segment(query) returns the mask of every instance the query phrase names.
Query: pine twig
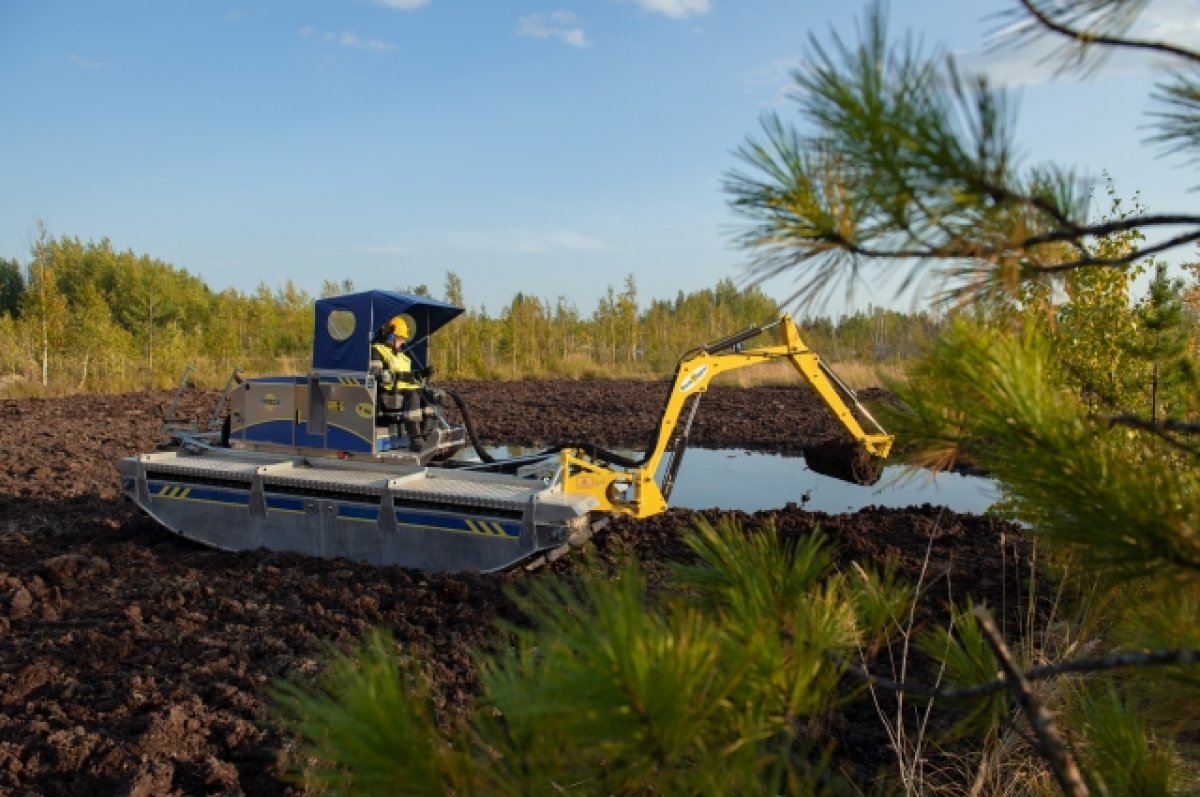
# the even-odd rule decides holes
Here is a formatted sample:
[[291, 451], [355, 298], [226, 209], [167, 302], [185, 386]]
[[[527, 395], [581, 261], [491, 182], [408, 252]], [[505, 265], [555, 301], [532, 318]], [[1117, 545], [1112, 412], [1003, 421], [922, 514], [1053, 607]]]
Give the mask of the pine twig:
[[1038, 25], [1056, 34], [1072, 40], [1082, 46], [1104, 45], [1109, 47], [1142, 50], [1179, 57], [1190, 62], [1200, 62], [1200, 55], [1196, 51], [1166, 42], [1102, 34], [1078, 29], [1059, 21], [1031, 0], [1018, 0]]
[[[1131, 667], [1164, 666], [1187, 666], [1200, 664], [1200, 649], [1183, 649], [1140, 653], [1120, 653], [1094, 659], [1083, 659], [1031, 668], [1022, 674], [1027, 681], [1037, 681], [1068, 673], [1098, 672]], [[948, 700], [961, 700], [983, 697], [1008, 688], [1008, 678], [1002, 677], [987, 683], [965, 688], [937, 688], [899, 682], [875, 676], [856, 666], [847, 666], [845, 672], [875, 687], [924, 697]]]
[[1055, 724], [1052, 716], [1034, 693], [1031, 684], [1012, 657], [990, 613], [983, 607], [976, 607], [973, 612], [1006, 677], [1010, 690], [1030, 724], [1037, 738], [1040, 752], [1050, 765], [1064, 793], [1073, 797], [1088, 797], [1089, 791], [1065, 740]]
[[1131, 415], [1118, 415], [1100, 418], [1108, 422], [1110, 426], [1125, 426], [1148, 432], [1164, 440], [1173, 446], [1181, 450], [1194, 455], [1200, 455], [1200, 447], [1188, 444], [1172, 436], [1172, 433], [1188, 435], [1200, 433], [1200, 424], [1182, 422], [1175, 419], [1167, 419], [1160, 421], [1152, 421]]

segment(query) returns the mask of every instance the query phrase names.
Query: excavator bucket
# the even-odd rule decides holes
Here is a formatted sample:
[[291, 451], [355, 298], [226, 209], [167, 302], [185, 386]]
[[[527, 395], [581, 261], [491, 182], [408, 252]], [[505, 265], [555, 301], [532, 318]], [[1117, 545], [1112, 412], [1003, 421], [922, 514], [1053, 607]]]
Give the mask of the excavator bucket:
[[806, 447], [803, 451], [806, 463], [809, 469], [819, 474], [855, 484], [869, 486], [878, 482], [882, 474], [882, 465], [879, 458], [871, 456], [869, 452], [859, 444], [848, 443], [832, 443], [820, 446]]

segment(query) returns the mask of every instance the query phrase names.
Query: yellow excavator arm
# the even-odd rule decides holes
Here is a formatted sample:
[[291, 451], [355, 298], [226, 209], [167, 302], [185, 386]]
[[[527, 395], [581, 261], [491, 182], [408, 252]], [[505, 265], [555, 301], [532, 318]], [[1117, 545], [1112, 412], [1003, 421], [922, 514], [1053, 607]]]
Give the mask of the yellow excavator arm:
[[[560, 453], [560, 470], [564, 492], [593, 496], [597, 502], [596, 510], [642, 518], [667, 510], [669, 495], [686, 446], [687, 433], [699, 403], [694, 400], [687, 418], [680, 421], [687, 400], [704, 392], [716, 375], [778, 359], [787, 359], [826, 404], [854, 442], [840, 455], [853, 461], [860, 457], [884, 459], [889, 455], [893, 440], [858, 401], [854, 393], [803, 342], [793, 318], [784, 314], [777, 322], [752, 328], [688, 352], [680, 359], [651, 448], [637, 463], [591, 450], [564, 448]], [[780, 334], [778, 344], [752, 348], [742, 348], [746, 341], [776, 327]], [[879, 475], [863, 477], [852, 462], [835, 469], [854, 474], [848, 479], [870, 483]], [[666, 456], [670, 456], [660, 482], [655, 479]], [[865, 431], [860, 418], [873, 426], [874, 432]]]

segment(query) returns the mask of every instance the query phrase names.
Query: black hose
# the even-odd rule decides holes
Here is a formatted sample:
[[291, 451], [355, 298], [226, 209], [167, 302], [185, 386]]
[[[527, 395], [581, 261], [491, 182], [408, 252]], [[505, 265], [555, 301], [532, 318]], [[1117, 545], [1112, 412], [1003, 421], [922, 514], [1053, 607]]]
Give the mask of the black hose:
[[496, 461], [484, 448], [477, 435], [468, 409], [461, 396], [454, 391], [442, 388], [441, 392], [451, 397], [458, 409], [463, 419], [465, 430], [472, 445], [481, 462], [492, 463]]
[[[581, 442], [571, 442], [559, 443], [545, 449], [542, 453], [555, 453], [567, 448], [578, 449], [595, 460], [630, 468], [640, 468], [647, 463], [656, 446], [661, 426], [650, 433], [646, 449], [640, 459], [633, 459], [599, 447], [593, 443]], [[736, 346], [776, 326], [780, 322], [776, 321], [771, 323], [753, 327], [688, 351], [680, 358], [669, 384], [663, 411], [660, 416], [664, 414], [671, 398], [671, 392], [684, 362], [699, 352], [716, 353]], [[462, 416], [466, 433], [482, 463], [496, 463], [495, 458], [488, 454], [478, 439], [469, 411], [464, 401], [456, 392], [442, 388], [441, 392], [451, 397]]]
[[694, 349], [684, 355], [685, 359], [692, 354], [698, 351], [703, 351], [710, 354], [715, 354], [734, 347], [778, 325], [778, 321], [767, 324], [754, 326], [742, 331]]
[[542, 453], [554, 453], [568, 448], [581, 450], [594, 460], [618, 465], [629, 468], [637, 468], [647, 463], [649, 452], [645, 453], [640, 460], [634, 460], [619, 454], [600, 448], [595, 443], [575, 442], [565, 442], [556, 444], [545, 449]]
[[[643, 466], [648, 459], [649, 451], [639, 460], [634, 460], [619, 454], [600, 448], [595, 443], [577, 442], [558, 443], [547, 448], [540, 453], [555, 453], [566, 448], [574, 448], [582, 451], [595, 460], [632, 468]], [[479, 439], [466, 404], [460, 395], [452, 390], [441, 388], [440, 391], [451, 398], [461, 414], [467, 436], [480, 460], [485, 463], [493, 463], [497, 460], [486, 451]]]
[[[546, 449], [544, 453], [553, 453], [566, 448], [580, 449], [594, 459], [628, 468], [639, 468], [648, 463], [651, 453], [655, 450], [661, 430], [661, 426], [651, 431], [645, 451], [640, 459], [635, 460], [601, 448], [592, 443], [574, 442], [560, 443]], [[671, 395], [683, 364], [696, 354], [702, 352], [712, 354], [734, 347], [778, 325], [779, 321], [752, 327], [719, 340], [690, 350], [680, 358], [670, 381], [660, 417], [664, 416], [671, 399]]]

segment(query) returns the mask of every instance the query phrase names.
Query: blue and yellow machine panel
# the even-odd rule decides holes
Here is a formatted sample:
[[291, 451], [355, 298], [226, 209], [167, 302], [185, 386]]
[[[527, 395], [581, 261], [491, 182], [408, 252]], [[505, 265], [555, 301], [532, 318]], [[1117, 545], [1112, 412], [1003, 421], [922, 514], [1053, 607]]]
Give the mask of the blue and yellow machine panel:
[[309, 401], [307, 413], [302, 413], [298, 436], [309, 442], [303, 444], [330, 450], [363, 453], [374, 453], [375, 435], [376, 388], [373, 379], [362, 373], [326, 373], [314, 372], [309, 379]]
[[375, 382], [368, 374], [352, 372], [314, 372], [306, 376], [256, 378], [246, 380], [233, 395], [230, 431], [230, 440], [232, 445], [316, 449], [354, 453], [373, 453], [375, 444]]
[[296, 396], [301, 378], [293, 377], [269, 377], [246, 380], [232, 396], [231, 407], [230, 441], [265, 443], [283, 446], [294, 446], [297, 414]]

